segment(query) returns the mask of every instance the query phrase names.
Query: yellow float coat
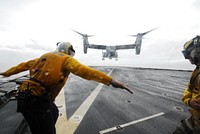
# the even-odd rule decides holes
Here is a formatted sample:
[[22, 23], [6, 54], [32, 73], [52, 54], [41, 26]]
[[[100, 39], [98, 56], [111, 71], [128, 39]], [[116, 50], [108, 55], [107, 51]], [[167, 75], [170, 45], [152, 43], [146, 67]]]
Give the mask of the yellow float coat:
[[[29, 70], [31, 79], [23, 81], [20, 90], [24, 90], [27, 89], [27, 85], [30, 89], [33, 89], [31, 93], [34, 95], [41, 95], [43, 92], [47, 91], [51, 99], [54, 100], [62, 88], [65, 84], [70, 73], [72, 73], [85, 79], [89, 80], [93, 80], [104, 84], [108, 86], [109, 85], [112, 78], [112, 77], [108, 76], [104, 73], [102, 72], [89, 67], [82, 64], [72, 57], [66, 54], [59, 52], [50, 52], [43, 55], [39, 58], [38, 58], [24, 62], [18, 65], [11, 68], [2, 74], [5, 76], [9, 76], [24, 71]], [[37, 81], [34, 80], [36, 79]]]

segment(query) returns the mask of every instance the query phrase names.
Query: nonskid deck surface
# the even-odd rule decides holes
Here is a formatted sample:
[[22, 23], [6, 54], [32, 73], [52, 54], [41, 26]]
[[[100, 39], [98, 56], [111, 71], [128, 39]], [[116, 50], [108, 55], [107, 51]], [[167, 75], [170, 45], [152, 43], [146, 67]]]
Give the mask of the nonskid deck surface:
[[[125, 134], [156, 134], [154, 133], [167, 134], [172, 133], [181, 120], [189, 116], [188, 107], [184, 105], [181, 100], [183, 92], [186, 87], [191, 75], [191, 71], [171, 70], [149, 69], [125, 67], [94, 67], [127, 84], [132, 89], [134, 93], [133, 95], [124, 90], [110, 86], [106, 86], [93, 81], [88, 81], [74, 75], [70, 75], [68, 82], [57, 98], [56, 103], [60, 111], [59, 118], [56, 125], [57, 129], [57, 134], [114, 134], [118, 133]], [[0, 114], [0, 133], [14, 133], [20, 126], [18, 122], [23, 122], [23, 118], [20, 114], [16, 112], [16, 99], [8, 102], [3, 106], [1, 107]], [[1, 87], [1, 90], [11, 90], [15, 85], [8, 82], [8, 86]]]
[[191, 71], [171, 70], [149, 69], [122, 67], [93, 67], [102, 71], [127, 84], [132, 89], [134, 93], [133, 95], [124, 90], [110, 86], [106, 86], [93, 81], [88, 81], [74, 75], [72, 75], [64, 88], [66, 107], [66, 113], [65, 122], [63, 126], [67, 134], [107, 134], [117, 133], [128, 134], [156, 134], [154, 133], [167, 134], [172, 133], [181, 120], [189, 116], [188, 107], [183, 104], [182, 99], [183, 92], [186, 87], [191, 75]]

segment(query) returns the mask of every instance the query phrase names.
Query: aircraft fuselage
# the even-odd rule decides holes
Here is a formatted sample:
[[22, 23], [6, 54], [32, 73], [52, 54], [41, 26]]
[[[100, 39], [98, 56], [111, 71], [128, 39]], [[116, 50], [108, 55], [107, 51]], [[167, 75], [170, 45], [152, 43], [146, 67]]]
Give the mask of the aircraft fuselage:
[[106, 49], [106, 51], [102, 53], [103, 55], [103, 59], [106, 58], [112, 59], [113, 58], [118, 58], [118, 55], [116, 51], [116, 47], [114, 46], [107, 46]]

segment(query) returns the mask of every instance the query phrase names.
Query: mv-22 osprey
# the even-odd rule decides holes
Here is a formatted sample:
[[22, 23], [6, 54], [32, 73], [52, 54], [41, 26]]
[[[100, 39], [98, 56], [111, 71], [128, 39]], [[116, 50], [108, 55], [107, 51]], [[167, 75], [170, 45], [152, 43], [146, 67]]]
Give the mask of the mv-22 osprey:
[[132, 36], [136, 37], [136, 40], [134, 44], [121, 45], [109, 46], [104, 45], [90, 44], [88, 40], [88, 37], [94, 36], [92, 35], [83, 34], [74, 30], [73, 31], [77, 33], [83, 37], [83, 50], [86, 55], [87, 53], [87, 49], [89, 48], [96, 49], [107, 50], [104, 52], [102, 52], [102, 60], [105, 60], [105, 58], [109, 58], [110, 59], [115, 58], [116, 60], [118, 59], [118, 55], [117, 50], [126, 49], [135, 49], [136, 51], [136, 55], [139, 55], [141, 50], [142, 39], [144, 35], [156, 29], [156, 28], [153, 29], [143, 33], [139, 33], [136, 35], [129, 35]]

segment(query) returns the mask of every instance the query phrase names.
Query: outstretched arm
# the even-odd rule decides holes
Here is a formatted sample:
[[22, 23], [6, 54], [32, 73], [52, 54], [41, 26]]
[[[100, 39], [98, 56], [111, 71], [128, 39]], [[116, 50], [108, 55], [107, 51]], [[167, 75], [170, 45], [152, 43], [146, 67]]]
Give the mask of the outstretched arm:
[[112, 79], [110, 82], [111, 85], [116, 88], [121, 88], [126, 90], [132, 94], [133, 94], [133, 93], [129, 87], [123, 83], [116, 80]]
[[84, 65], [78, 62], [78, 61], [71, 57], [68, 57], [68, 58], [64, 65], [66, 69], [67, 70], [85, 79], [89, 80], [93, 80], [104, 84], [108, 86], [111, 84], [113, 87], [117, 88], [121, 88], [126, 90], [132, 94], [134, 93], [129, 89], [129, 87], [122, 83], [118, 81], [113, 79], [112, 77], [107, 75], [104, 73], [100, 71]]
[[8, 77], [15, 74], [25, 71], [26, 71], [32, 67], [32, 65], [39, 59], [35, 58], [37, 59], [26, 61], [28, 62], [23, 62], [19, 64], [16, 66], [12, 67], [6, 71], [5, 72], [1, 72], [0, 75], [3, 75], [4, 77]]

